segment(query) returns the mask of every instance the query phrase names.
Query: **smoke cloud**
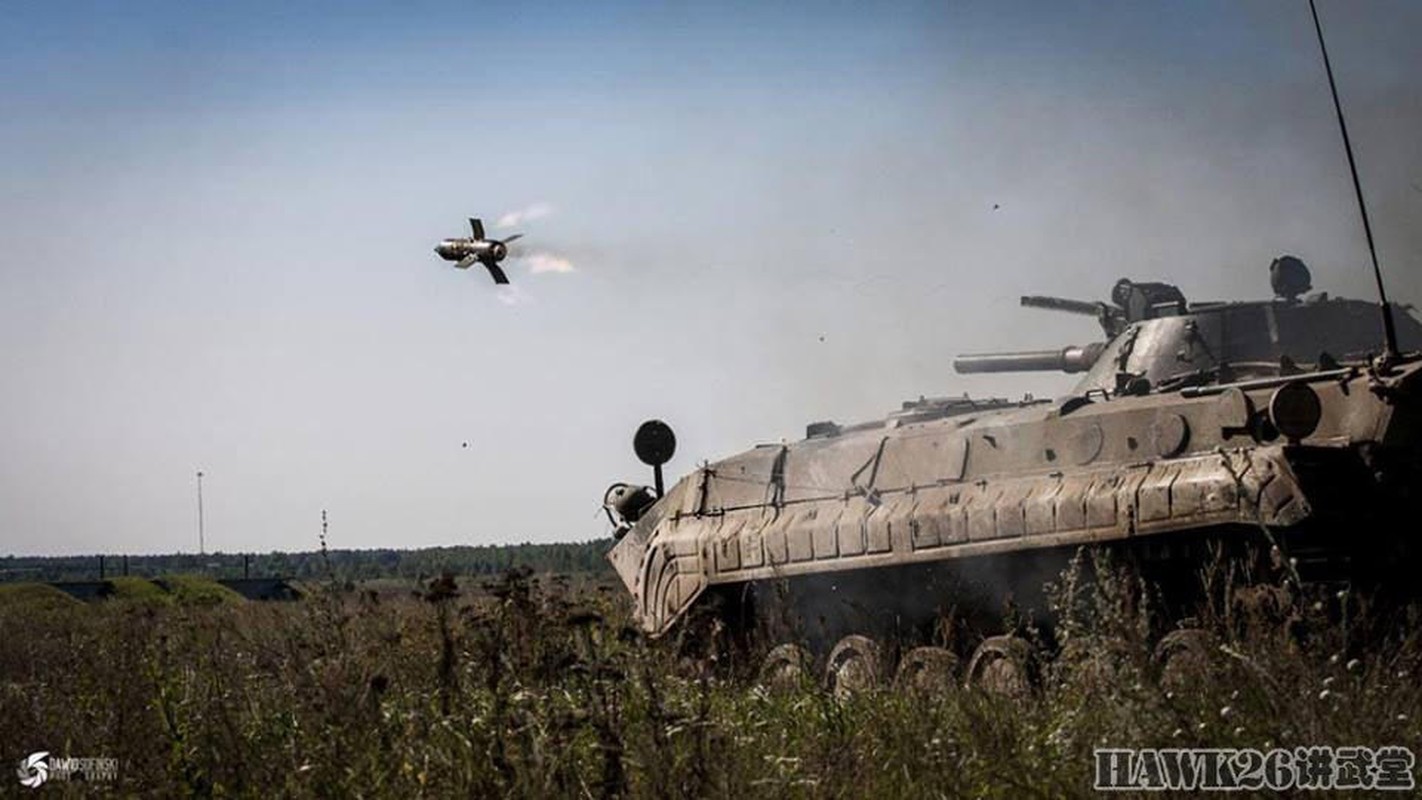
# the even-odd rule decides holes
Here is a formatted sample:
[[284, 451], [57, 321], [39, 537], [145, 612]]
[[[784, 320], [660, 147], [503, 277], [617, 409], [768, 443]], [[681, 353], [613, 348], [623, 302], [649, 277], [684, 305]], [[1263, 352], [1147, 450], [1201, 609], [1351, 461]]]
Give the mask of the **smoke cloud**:
[[548, 216], [555, 210], [551, 204], [539, 202], [525, 208], [503, 214], [496, 220], [496, 228], [505, 229], [519, 225], [527, 221], [539, 219]]
[[507, 306], [513, 306], [526, 305], [532, 301], [532, 296], [527, 293], [518, 286], [513, 284], [498, 286], [496, 290], [496, 296], [499, 302]]
[[547, 252], [533, 252], [523, 257], [528, 264], [530, 272], [535, 274], [548, 273], [570, 273], [575, 271], [575, 265], [567, 258]]

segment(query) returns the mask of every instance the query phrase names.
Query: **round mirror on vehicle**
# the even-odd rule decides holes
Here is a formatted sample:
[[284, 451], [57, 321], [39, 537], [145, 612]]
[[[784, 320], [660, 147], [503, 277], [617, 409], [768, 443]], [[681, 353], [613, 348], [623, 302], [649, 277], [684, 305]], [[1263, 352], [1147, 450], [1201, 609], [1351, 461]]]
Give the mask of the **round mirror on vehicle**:
[[1301, 382], [1290, 382], [1278, 388], [1269, 401], [1269, 415], [1278, 431], [1291, 441], [1301, 440], [1314, 432], [1320, 422], [1322, 413], [1321, 402], [1317, 394], [1308, 384]]
[[634, 449], [638, 458], [644, 463], [653, 466], [659, 466], [669, 461], [675, 452], [676, 440], [672, 429], [665, 423], [659, 420], [650, 420], [640, 425], [634, 437]]

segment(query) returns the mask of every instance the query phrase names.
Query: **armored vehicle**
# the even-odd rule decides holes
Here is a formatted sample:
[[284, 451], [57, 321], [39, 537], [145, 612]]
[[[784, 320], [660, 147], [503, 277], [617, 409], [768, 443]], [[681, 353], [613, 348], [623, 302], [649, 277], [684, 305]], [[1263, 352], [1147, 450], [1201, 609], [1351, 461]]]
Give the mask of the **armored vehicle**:
[[[798, 442], [763, 445], [701, 467], [666, 489], [614, 483], [603, 500], [619, 537], [607, 556], [634, 599], [636, 618], [649, 635], [664, 635], [695, 609], [713, 609], [728, 627], [747, 630], [790, 608], [814, 657], [800, 647], [776, 648], [766, 669], [798, 669], [809, 657], [826, 661], [830, 679], [885, 669], [881, 643], [888, 638], [926, 646], [903, 650], [899, 673], [967, 661], [965, 679], [1022, 671], [1023, 641], [1002, 630], [1005, 607], [1043, 611], [1042, 590], [1083, 546], [1102, 546], [1130, 564], [1159, 595], [1162, 613], [1186, 615], [1197, 601], [1201, 566], [1223, 552], [1259, 560], [1259, 580], [1404, 592], [1416, 588], [1417, 538], [1397, 519], [1416, 518], [1422, 465], [1422, 326], [1404, 307], [1391, 306], [1398, 346], [1384, 347], [1379, 303], [1311, 293], [1311, 276], [1301, 260], [1285, 255], [1270, 265], [1273, 300], [1192, 302], [1173, 285], [1120, 280], [1106, 303], [1024, 296], [1022, 305], [1091, 315], [1104, 334], [1098, 342], [1043, 351], [965, 355], [954, 362], [959, 373], [1041, 370], [1082, 374], [1073, 389], [1054, 400], [920, 397], [882, 419], [853, 424], [814, 422]], [[933, 627], [950, 609], [979, 633], [956, 653], [931, 646]], [[671, 431], [654, 422], [638, 433], [639, 456], [657, 465], [671, 456]]]

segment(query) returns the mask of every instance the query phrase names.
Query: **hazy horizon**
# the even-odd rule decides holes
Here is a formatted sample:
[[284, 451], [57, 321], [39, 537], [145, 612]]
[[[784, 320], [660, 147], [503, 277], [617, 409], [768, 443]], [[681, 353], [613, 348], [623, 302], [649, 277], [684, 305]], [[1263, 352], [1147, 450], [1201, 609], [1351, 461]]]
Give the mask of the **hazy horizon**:
[[[1373, 298], [1366, 246], [1306, 3], [904, 3], [868, 11], [852, 4], [564, 5], [496, 10], [447, 4], [330, 6], [61, 3], [14, 7], [1, 34], [1, 270], [0, 553], [22, 555], [196, 552], [196, 471], [202, 470], [207, 551], [314, 550], [326, 508], [332, 549], [587, 541], [605, 533], [598, 500], [613, 480], [651, 480], [630, 449], [633, 430], [647, 417], [667, 420], [681, 442], [667, 478], [759, 442], [800, 438], [808, 421], [876, 418], [918, 395], [1054, 395], [1071, 387], [1071, 376], [954, 376], [954, 353], [1081, 344], [1100, 336], [1092, 320], [1017, 307], [1026, 292], [1103, 300], [1118, 277], [1174, 281], [1192, 299], [1268, 297], [1267, 264], [1282, 252], [1303, 257], [1318, 291]], [[1391, 297], [1422, 303], [1422, 40], [1422, 6], [1411, 2], [1319, 3]], [[514, 289], [497, 291], [483, 271], [457, 272], [430, 251], [439, 238], [466, 234], [468, 216], [480, 216], [496, 235], [522, 231], [523, 258], [507, 262]]]

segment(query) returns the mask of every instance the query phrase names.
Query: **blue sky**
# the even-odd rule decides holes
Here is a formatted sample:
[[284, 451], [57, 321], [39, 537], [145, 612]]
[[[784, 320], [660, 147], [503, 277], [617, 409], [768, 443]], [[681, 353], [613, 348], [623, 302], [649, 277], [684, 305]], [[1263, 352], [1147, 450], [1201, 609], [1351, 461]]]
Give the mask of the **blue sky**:
[[[11, 553], [158, 552], [196, 549], [195, 470], [203, 469], [210, 550], [310, 549], [328, 508], [334, 546], [367, 547], [587, 539], [604, 533], [593, 512], [607, 482], [645, 476], [629, 449], [632, 430], [648, 416], [668, 419], [681, 439], [673, 474], [756, 443], [799, 436], [806, 421], [876, 417], [917, 395], [1054, 393], [1071, 385], [1063, 375], [965, 379], [950, 373], [955, 352], [1087, 342], [1097, 333], [1089, 321], [1018, 309], [1023, 292], [1101, 298], [1119, 276], [1176, 281], [1190, 297], [1267, 296], [1266, 264], [1282, 251], [1305, 257], [1321, 290], [1367, 296], [1366, 254], [1305, 2], [910, 4], [220, 5], [177, 3], [12, 5], [0, 29], [0, 371], [0, 551]], [[1321, 3], [1389, 283], [1399, 300], [1421, 302], [1422, 125], [1420, 7], [1404, 2]], [[549, 212], [522, 224], [525, 259], [509, 262], [517, 293], [497, 293], [483, 275], [451, 271], [429, 249], [475, 214], [489, 220], [534, 206]], [[572, 270], [533, 272], [535, 264], [567, 263]]]

